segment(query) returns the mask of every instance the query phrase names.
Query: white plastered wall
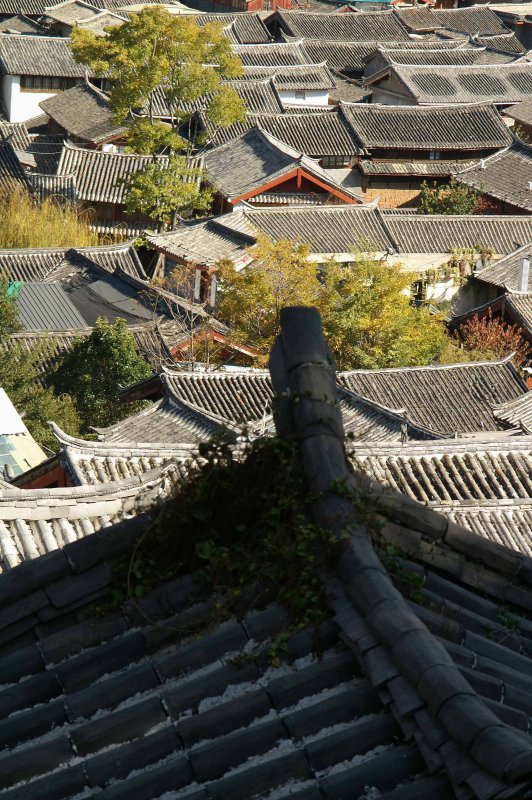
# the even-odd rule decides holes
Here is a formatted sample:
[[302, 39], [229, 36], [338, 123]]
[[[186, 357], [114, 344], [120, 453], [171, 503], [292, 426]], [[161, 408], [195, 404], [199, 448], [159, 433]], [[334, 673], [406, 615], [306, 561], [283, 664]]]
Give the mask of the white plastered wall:
[[10, 122], [23, 122], [43, 114], [43, 112], [39, 105], [40, 102], [53, 96], [58, 92], [23, 91], [20, 86], [20, 76], [4, 75], [2, 79], [2, 99]]

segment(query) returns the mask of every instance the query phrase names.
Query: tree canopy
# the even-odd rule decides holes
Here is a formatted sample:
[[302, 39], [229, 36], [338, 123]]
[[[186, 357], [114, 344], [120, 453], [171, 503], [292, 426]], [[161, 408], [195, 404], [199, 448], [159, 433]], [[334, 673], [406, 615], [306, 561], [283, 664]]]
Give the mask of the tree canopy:
[[241, 60], [233, 53], [230, 41], [224, 34], [222, 24], [209, 23], [199, 27], [192, 16], [174, 16], [159, 6], [149, 6], [134, 15], [125, 24], [108, 29], [105, 38], [83, 28], [73, 28], [71, 46], [75, 59], [90, 68], [95, 75], [108, 78], [112, 86], [110, 96], [117, 120], [128, 121], [132, 112], [144, 111], [153, 121], [155, 92], [164, 98], [173, 127], [177, 128], [190, 117], [190, 107], [200, 101], [207, 114], [221, 92], [226, 99], [229, 87], [222, 88], [222, 80], [239, 77], [242, 72]]
[[45, 342], [28, 352], [20, 342], [9, 337], [20, 331], [21, 327], [18, 317], [15, 299], [7, 294], [8, 286], [7, 281], [0, 281], [0, 385], [6, 392], [17, 410], [23, 417], [24, 423], [37, 442], [48, 452], [56, 452], [58, 444], [48, 424], [48, 420], [53, 420], [68, 433], [75, 436], [79, 431], [79, 418], [71, 397], [67, 394], [57, 397], [51, 388], [44, 387], [40, 381], [37, 366], [50, 347], [50, 343]]
[[516, 325], [509, 324], [497, 317], [493, 317], [490, 309], [485, 317], [481, 317], [477, 314], [460, 326], [456, 333], [456, 341], [460, 343], [464, 356], [470, 360], [490, 360], [513, 355], [513, 361], [517, 367], [521, 366], [528, 356], [530, 349], [524, 330]]
[[434, 183], [430, 187], [425, 180], [420, 191], [418, 209], [421, 214], [471, 214], [478, 210], [479, 202], [479, 197], [476, 191], [465, 185], [459, 183], [452, 177], [447, 185], [438, 185]]
[[105, 427], [136, 412], [143, 404], [122, 404], [118, 395], [119, 387], [127, 385], [150, 375], [152, 371], [149, 365], [137, 352], [135, 340], [128, 330], [125, 321], [121, 319], [110, 322], [103, 318], [99, 318], [90, 336], [78, 339], [71, 351], [67, 353], [55, 373], [49, 378], [57, 391], [62, 392], [68, 391], [72, 395], [82, 422], [82, 433], [88, 433], [91, 427]]
[[309, 248], [299, 243], [285, 240], [275, 243], [261, 236], [250, 252], [254, 263], [239, 272], [230, 262], [221, 263], [219, 270], [220, 288], [217, 315], [231, 327], [236, 340], [256, 348], [265, 361], [275, 337], [279, 331], [279, 313], [283, 305], [315, 305], [321, 312], [325, 335], [334, 354], [339, 368], [369, 368], [422, 365], [436, 361], [449, 341], [442, 324], [425, 309], [412, 306], [408, 294], [411, 279], [398, 265], [379, 260], [374, 256], [354, 252], [352, 262], [344, 264], [331, 262], [319, 269], [309, 258]]
[[[242, 66], [220, 24], [210, 23], [199, 26], [191, 16], [176, 16], [157, 6], [148, 6], [124, 24], [110, 28], [104, 38], [82, 28], [74, 28], [71, 45], [75, 59], [90, 68], [95, 75], [108, 78], [111, 83], [110, 99], [117, 121], [128, 123], [128, 150], [154, 156], [155, 160], [129, 180], [126, 205], [129, 211], [147, 216], [163, 228], [177, 221], [177, 215], [187, 212], [204, 212], [210, 207], [211, 193], [200, 188], [205, 171], [190, 158], [198, 139], [193, 112], [199, 112], [213, 130], [245, 119], [245, 104], [236, 91], [224, 81], [242, 75]], [[161, 152], [169, 153], [169, 162], [165, 163], [155, 158]], [[165, 121], [157, 118], [156, 110]]]

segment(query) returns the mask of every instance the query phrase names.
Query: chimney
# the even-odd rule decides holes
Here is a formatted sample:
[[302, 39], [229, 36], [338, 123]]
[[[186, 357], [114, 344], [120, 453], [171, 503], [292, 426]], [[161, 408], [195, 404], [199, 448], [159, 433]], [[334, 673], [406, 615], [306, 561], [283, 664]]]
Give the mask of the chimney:
[[529, 279], [530, 263], [530, 256], [528, 255], [523, 257], [519, 270], [518, 279], [518, 292], [527, 292], [528, 290]]

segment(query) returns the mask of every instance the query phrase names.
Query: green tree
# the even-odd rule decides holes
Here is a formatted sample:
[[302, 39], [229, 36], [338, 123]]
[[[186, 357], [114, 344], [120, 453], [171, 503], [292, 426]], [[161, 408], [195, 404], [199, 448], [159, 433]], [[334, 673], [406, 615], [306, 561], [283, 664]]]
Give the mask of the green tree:
[[37, 365], [49, 346], [45, 343], [28, 352], [18, 340], [11, 338], [21, 327], [14, 298], [8, 295], [8, 285], [6, 281], [0, 281], [0, 366], [1, 386], [7, 393], [17, 410], [23, 417], [24, 423], [37, 442], [48, 452], [57, 452], [58, 444], [47, 421], [53, 420], [68, 433], [75, 436], [79, 431], [79, 419], [71, 397], [67, 394], [56, 396], [51, 388], [44, 387], [39, 380]]
[[170, 226], [175, 227], [180, 214], [191, 211], [207, 215], [211, 206], [213, 193], [210, 188], [201, 188], [203, 170], [196, 167], [187, 166], [185, 156], [171, 155], [163, 166], [158, 162], [148, 164], [145, 168], [133, 175], [128, 184], [126, 208], [129, 212], [147, 217], [157, 223], [161, 230]]
[[[133, 16], [127, 23], [109, 29], [105, 38], [84, 29], [74, 28], [71, 45], [75, 59], [90, 68], [95, 75], [109, 78], [112, 85], [110, 99], [118, 121], [129, 123], [128, 139], [130, 151], [154, 155], [153, 162], [129, 182], [127, 206], [130, 211], [147, 215], [162, 228], [184, 211], [202, 211], [209, 203], [211, 194], [200, 189], [204, 173], [191, 158], [197, 139], [193, 121], [196, 110], [216, 129], [245, 119], [245, 105], [237, 93], [224, 80], [237, 77], [242, 73], [242, 63], [232, 50], [230, 41], [224, 34], [222, 25], [213, 23], [198, 26], [192, 17], [172, 15], [159, 6], [149, 6]], [[155, 118], [155, 97], [165, 100], [169, 123], [165, 124]], [[161, 151], [169, 152], [170, 158], [168, 165], [154, 158]], [[154, 199], [159, 192], [165, 199], [158, 204]], [[177, 158], [178, 153], [186, 153], [186, 158]], [[185, 193], [178, 185], [187, 184]], [[187, 135], [185, 140], [181, 134], [184, 129]]]
[[448, 341], [443, 325], [425, 309], [412, 306], [408, 296], [410, 277], [400, 267], [356, 252], [351, 263], [343, 264], [330, 262], [318, 271], [316, 264], [309, 260], [309, 247], [290, 241], [273, 242], [261, 237], [249, 253], [254, 262], [240, 272], [229, 262], [222, 263], [219, 268], [220, 288], [217, 315], [232, 328], [235, 340], [256, 348], [263, 363], [267, 358], [273, 341], [279, 330], [279, 311], [285, 305], [299, 304], [317, 306], [321, 313], [325, 335], [334, 354], [339, 368], [370, 368], [429, 364], [437, 360]]
[[143, 407], [143, 403], [126, 405], [121, 402], [118, 395], [119, 387], [132, 383], [150, 375], [152, 371], [148, 364], [137, 352], [135, 340], [128, 330], [125, 321], [121, 319], [110, 322], [103, 318], [99, 318], [90, 336], [77, 340], [72, 349], [64, 358], [50, 380], [58, 392], [69, 391], [73, 398], [80, 417], [83, 421], [82, 432], [87, 433], [91, 427], [105, 427], [128, 416]]
[[443, 323], [426, 309], [412, 305], [409, 295], [411, 276], [401, 268], [401, 264], [393, 264], [370, 255], [355, 253], [353, 261], [347, 265], [330, 262], [324, 270], [323, 287], [320, 303], [325, 335], [334, 354], [339, 368], [377, 368], [426, 365], [437, 361], [448, 340]]
[[479, 202], [479, 197], [476, 191], [465, 185], [459, 183], [452, 176], [448, 184], [439, 186], [434, 182], [431, 188], [424, 180], [421, 189], [418, 208], [420, 213], [427, 214], [471, 214], [478, 210]]
[[222, 261], [218, 266], [219, 294], [217, 302], [216, 315], [230, 326], [232, 338], [237, 342], [255, 348], [259, 354], [259, 361], [266, 361], [274, 340], [280, 329], [279, 315], [282, 307], [288, 305], [317, 305], [320, 291], [316, 267], [308, 258], [310, 251], [309, 246], [285, 239], [275, 243], [261, 235], [254, 246], [248, 253], [253, 262], [248, 268], [237, 270], [231, 261]]

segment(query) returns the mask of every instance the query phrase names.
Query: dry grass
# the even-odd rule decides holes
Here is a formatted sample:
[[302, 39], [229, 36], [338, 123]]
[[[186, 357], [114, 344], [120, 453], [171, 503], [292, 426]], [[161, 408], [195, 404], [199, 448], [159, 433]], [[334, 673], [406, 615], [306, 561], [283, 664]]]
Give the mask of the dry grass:
[[29, 194], [22, 188], [15, 187], [10, 190], [0, 192], [0, 248], [33, 248], [86, 246], [98, 244], [97, 236], [89, 227], [90, 219], [87, 213], [80, 213], [76, 207], [71, 205], [60, 205], [49, 199], [40, 204], [36, 204]]

